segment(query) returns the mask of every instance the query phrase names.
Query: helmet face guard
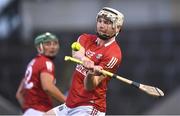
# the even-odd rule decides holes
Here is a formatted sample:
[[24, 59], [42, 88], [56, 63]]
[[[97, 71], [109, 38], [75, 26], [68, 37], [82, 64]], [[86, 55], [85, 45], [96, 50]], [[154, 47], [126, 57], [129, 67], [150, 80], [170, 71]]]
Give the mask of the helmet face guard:
[[[104, 7], [104, 8], [100, 10], [100, 11], [97, 15], [96, 20], [101, 17], [102, 17], [111, 21], [113, 25], [113, 28], [117, 29], [116, 30], [116, 34], [113, 36], [117, 36], [119, 32], [120, 31], [117, 31], [119, 26], [120, 28], [123, 24], [124, 19], [124, 15], [120, 12], [112, 8], [106, 7]], [[98, 34], [99, 37], [102, 37], [103, 40], [105, 40], [109, 38], [112, 38], [104, 35], [102, 35]], [[106, 38], [103, 38], [104, 37]]]

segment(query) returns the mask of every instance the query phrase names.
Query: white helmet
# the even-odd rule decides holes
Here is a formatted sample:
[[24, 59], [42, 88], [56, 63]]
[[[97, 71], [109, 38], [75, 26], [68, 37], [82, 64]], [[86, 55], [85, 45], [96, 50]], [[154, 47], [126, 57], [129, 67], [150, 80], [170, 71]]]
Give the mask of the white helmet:
[[97, 15], [96, 19], [98, 19], [98, 17], [104, 15], [108, 18], [113, 22], [113, 28], [117, 27], [118, 26], [122, 26], [124, 19], [124, 15], [120, 12], [112, 8], [106, 7], [104, 7], [104, 9], [103, 7]]

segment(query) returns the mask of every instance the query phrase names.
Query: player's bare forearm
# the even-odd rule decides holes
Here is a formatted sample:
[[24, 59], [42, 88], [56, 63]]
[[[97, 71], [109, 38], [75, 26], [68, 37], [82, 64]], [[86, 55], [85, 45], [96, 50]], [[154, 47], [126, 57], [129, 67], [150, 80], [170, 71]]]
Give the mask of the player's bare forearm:
[[21, 107], [23, 107], [24, 100], [23, 95], [20, 95], [16, 96], [16, 97]]
[[94, 72], [90, 71], [86, 74], [88, 75], [84, 78], [84, 86], [86, 90], [92, 90], [96, 87], [96, 83], [97, 84], [95, 79], [94, 78], [95, 75]]
[[21, 85], [16, 94], [16, 98], [22, 108], [24, 100], [23, 94], [23, 90], [22, 92]]
[[24, 80], [23, 78], [16, 93], [16, 98], [22, 108], [24, 100], [23, 95], [24, 95], [23, 90], [23, 84]]
[[62, 93], [56, 86], [54, 83], [54, 78], [51, 74], [44, 72], [42, 72], [41, 75], [41, 77], [40, 77], [43, 90], [49, 95], [56, 99], [57, 100], [63, 103], [64, 103], [66, 98]]
[[86, 74], [88, 75], [84, 78], [84, 85], [86, 90], [92, 90], [98, 86], [101, 81], [105, 78], [105, 76], [98, 73], [99, 72], [94, 72], [90, 71]]
[[65, 102], [66, 98], [62, 92], [54, 85], [53, 87], [53, 85], [47, 90], [46, 91], [47, 95], [48, 94], [60, 102], [63, 103]]

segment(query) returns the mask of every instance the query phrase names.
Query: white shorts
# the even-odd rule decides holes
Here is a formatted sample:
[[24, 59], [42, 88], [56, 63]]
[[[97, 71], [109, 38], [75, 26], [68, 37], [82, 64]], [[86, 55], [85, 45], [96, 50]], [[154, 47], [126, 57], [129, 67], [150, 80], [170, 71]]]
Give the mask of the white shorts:
[[74, 108], [70, 108], [68, 107], [64, 104], [61, 105], [54, 108], [53, 109], [54, 113], [55, 111], [56, 116], [105, 116], [105, 112], [101, 112], [94, 108], [92, 107], [94, 106], [79, 106]]
[[24, 113], [23, 116], [41, 116], [46, 112], [39, 111], [32, 108], [27, 109]]

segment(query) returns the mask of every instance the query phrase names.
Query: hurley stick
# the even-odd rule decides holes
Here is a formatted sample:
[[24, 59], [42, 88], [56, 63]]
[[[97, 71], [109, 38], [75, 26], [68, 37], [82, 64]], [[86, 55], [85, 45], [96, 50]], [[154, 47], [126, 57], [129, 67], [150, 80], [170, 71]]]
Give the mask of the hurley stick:
[[[103, 74], [108, 76], [119, 80], [130, 85], [135, 87], [148, 94], [154, 96], [158, 97], [163, 96], [164, 96], [164, 95], [163, 91], [156, 87], [151, 86], [139, 83], [125, 78], [110, 72], [105, 70], [104, 70], [99, 71]], [[70, 61], [80, 64], [82, 64], [82, 60], [81, 62], [80, 60], [69, 56], [65, 56], [64, 60], [66, 61]]]

